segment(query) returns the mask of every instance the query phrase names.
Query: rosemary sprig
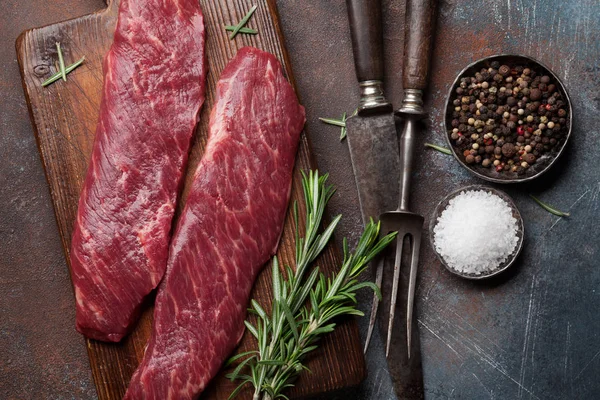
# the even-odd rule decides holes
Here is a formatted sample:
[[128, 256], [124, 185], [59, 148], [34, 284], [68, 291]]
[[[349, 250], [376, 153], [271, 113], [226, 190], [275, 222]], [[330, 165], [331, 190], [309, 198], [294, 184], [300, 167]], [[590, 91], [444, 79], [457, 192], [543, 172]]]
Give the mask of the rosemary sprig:
[[[240, 27], [239, 33], [248, 34], [254, 34], [252, 35], [258, 34], [258, 31], [254, 29], [243, 27], [241, 29]], [[236, 28], [236, 26], [226, 25], [228, 26], [225, 26], [226, 31], [230, 31], [231, 32], [235, 30]]]
[[428, 143], [423, 144], [427, 147], [429, 147], [445, 154], [452, 155], [452, 151], [449, 149], [445, 147], [429, 143]]
[[539, 205], [547, 211], [551, 213], [560, 217], [569, 217], [571, 213], [565, 212], [563, 212], [545, 203], [536, 197], [530, 194], [530, 197]]
[[[319, 120], [325, 123], [332, 125], [341, 127], [340, 137], [340, 141], [342, 141], [346, 138], [347, 134], [346, 123], [347, 119], [347, 115], [345, 111], [342, 115], [341, 119], [325, 118], [319, 118]], [[357, 115], [359, 109], [355, 109], [353, 113], [352, 112], [351, 117]]]
[[66, 74], [64, 60], [63, 55], [61, 50], [61, 46], [59, 42], [56, 42], [56, 44], [58, 55], [60, 71], [63, 81], [66, 81]]
[[[53, 75], [45, 81], [42, 84], [43, 87], [47, 86], [52, 83], [60, 79], [61, 79], [62, 75], [61, 70]], [[84, 62], [85, 58], [86, 57], [82, 57], [81, 59], [65, 68], [65, 74], [68, 74], [78, 67]]]
[[[305, 236], [301, 238], [297, 227], [296, 232], [296, 269], [285, 268], [287, 280], [280, 270], [278, 259], [274, 258], [272, 266], [273, 299], [270, 314], [256, 301], [252, 299], [250, 313], [257, 316], [256, 323], [245, 322], [247, 328], [258, 341], [258, 349], [236, 356], [229, 360], [229, 364], [243, 359], [228, 377], [233, 380], [242, 381], [229, 397], [234, 398], [248, 382], [254, 386], [254, 400], [273, 400], [279, 398], [288, 399], [282, 392], [289, 387], [300, 372], [307, 368], [302, 364], [306, 355], [316, 349], [322, 335], [334, 330], [336, 325], [335, 318], [344, 315], [363, 315], [356, 307], [356, 291], [367, 286], [379, 294], [379, 288], [372, 282], [359, 282], [358, 277], [367, 267], [368, 263], [394, 239], [395, 233], [378, 240], [380, 225], [371, 221], [365, 229], [354, 252], [349, 251], [347, 240], [343, 241], [344, 259], [340, 270], [331, 278], [327, 278], [316, 267], [308, 274], [308, 267], [324, 249], [341, 217], [337, 217], [319, 234], [318, 229], [321, 224], [325, 207], [335, 190], [325, 184], [327, 177], [311, 171], [308, 175], [303, 174], [303, 186], [307, 211]], [[298, 227], [298, 207], [294, 204], [294, 218]]]
[[247, 23], [257, 8], [257, 5], [254, 5], [242, 19], [234, 28], [232, 33], [229, 38], [230, 38], [230, 40], [234, 39], [235, 37], [240, 31]]

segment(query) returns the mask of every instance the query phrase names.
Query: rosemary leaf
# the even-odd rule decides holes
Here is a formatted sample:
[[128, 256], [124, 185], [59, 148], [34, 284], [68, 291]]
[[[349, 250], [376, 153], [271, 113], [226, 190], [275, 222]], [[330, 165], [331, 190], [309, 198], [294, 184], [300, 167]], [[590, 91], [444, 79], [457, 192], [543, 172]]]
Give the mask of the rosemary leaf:
[[565, 212], [563, 212], [545, 203], [536, 197], [530, 194], [530, 197], [539, 205], [547, 211], [557, 216], [562, 217], [569, 217], [571, 213]]
[[[42, 84], [43, 87], [47, 86], [52, 83], [62, 78], [62, 73], [59, 71], [53, 75], [45, 81]], [[85, 58], [85, 56], [73, 64], [69, 65], [65, 70], [65, 74], [68, 74], [78, 67], [84, 62]]]
[[234, 39], [240, 31], [247, 23], [257, 8], [257, 5], [254, 5], [242, 19], [234, 28], [232, 33], [229, 38], [230, 38], [230, 40]]
[[60, 71], [63, 81], [66, 81], [66, 73], [63, 55], [61, 50], [61, 46], [59, 42], [56, 42], [56, 44], [58, 55]]
[[445, 147], [444, 147], [429, 143], [427, 143], [423, 144], [427, 147], [429, 147], [445, 154], [452, 155], [452, 151], [449, 149]]
[[256, 354], [257, 352], [254, 350], [250, 351], [249, 351], [238, 354], [235, 356], [230, 358], [225, 365], [226, 366], [228, 366], [239, 359], [252, 354]]
[[[369, 262], [395, 238], [396, 232], [379, 238], [380, 224], [372, 221], [367, 225], [354, 251], [348, 249], [347, 240], [344, 239], [344, 257], [340, 270], [329, 279], [315, 267], [306, 278], [310, 265], [324, 250], [341, 218], [337, 217], [319, 234], [319, 228], [322, 224], [326, 205], [335, 191], [331, 186], [326, 185], [327, 175], [319, 176], [318, 171], [302, 172], [302, 184], [306, 209], [305, 234], [300, 235], [298, 221], [298, 207], [294, 204], [294, 214], [296, 234], [296, 269], [286, 268], [286, 277], [282, 275], [277, 257], [273, 258], [272, 271], [273, 298], [269, 314], [255, 299], [251, 301], [251, 313], [259, 316], [254, 325], [245, 320], [246, 327], [258, 340], [258, 350], [230, 358], [228, 365], [248, 355], [227, 377], [242, 381], [230, 396], [231, 399], [247, 384], [254, 386], [254, 400], [270, 400], [287, 397], [281, 392], [292, 386], [297, 375], [307, 369], [303, 364], [305, 357], [317, 348], [321, 337], [335, 329], [337, 317], [353, 315], [362, 316], [362, 312], [357, 310], [356, 291], [368, 287], [380, 296], [379, 289], [373, 282], [359, 282], [358, 278], [365, 270]], [[248, 374], [241, 372], [246, 369]]]
[[246, 384], [251, 382], [251, 378], [249, 377], [248, 377], [239, 385], [236, 388], [230, 395], [228, 398], [228, 400], [230, 400], [236, 397]]
[[342, 116], [342, 121], [344, 122], [344, 126], [341, 129], [340, 137], [340, 141], [342, 141], [346, 138], [347, 134], [346, 125], [347, 116], [345, 111]]
[[323, 122], [328, 124], [337, 126], [345, 128], [346, 126], [345, 119], [341, 119], [325, 118], [319, 118], [319, 120]]
[[[246, 34], [250, 34], [254, 35], [258, 34], [258, 31], [254, 29], [243, 27], [239, 29], [238, 33]], [[236, 26], [227, 25], [226, 27], [225, 25], [225, 30], [228, 31], [232, 32], [233, 31], [236, 29]]]

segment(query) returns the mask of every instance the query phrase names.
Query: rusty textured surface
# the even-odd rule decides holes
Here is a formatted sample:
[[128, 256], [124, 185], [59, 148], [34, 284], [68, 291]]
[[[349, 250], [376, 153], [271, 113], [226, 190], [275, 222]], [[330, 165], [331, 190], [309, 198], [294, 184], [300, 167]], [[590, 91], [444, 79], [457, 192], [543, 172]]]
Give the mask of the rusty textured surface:
[[[515, 200], [526, 222], [526, 245], [519, 263], [512, 271], [489, 283], [466, 282], [448, 274], [435, 259], [426, 240], [422, 249], [417, 304], [427, 399], [525, 399], [600, 398], [600, 317], [599, 206], [600, 202], [599, 131], [594, 120], [600, 108], [600, 19], [600, 5], [594, 0], [582, 0], [558, 3], [550, 0], [463, 1], [445, 0], [441, 6], [432, 69], [432, 84], [428, 93], [429, 129], [419, 141], [443, 143], [442, 110], [447, 88], [463, 66], [480, 57], [503, 52], [526, 53], [549, 65], [564, 81], [575, 107], [575, 134], [563, 161], [545, 177], [531, 185], [503, 187]], [[0, 376], [0, 398], [93, 399], [95, 394], [83, 341], [73, 329], [72, 294], [48, 192], [24, 101], [14, 49], [14, 40], [23, 29], [85, 14], [102, 7], [102, 0], [52, 0], [48, 2], [3, 0], [0, 18], [0, 52], [2, 56], [0, 124]], [[278, 0], [287, 45], [303, 103], [307, 108], [308, 129], [320, 169], [331, 173], [331, 181], [339, 188], [329, 211], [344, 214], [337, 240], [344, 235], [357, 240], [361, 221], [347, 146], [339, 141], [339, 129], [318, 123], [319, 116], [336, 117], [355, 108], [357, 96], [344, 0]], [[465, 184], [480, 182], [458, 166], [452, 157], [419, 147], [412, 203], [427, 219], [443, 194]], [[387, 94], [396, 105], [400, 102], [403, 1], [384, 0]], [[359, 391], [343, 398], [372, 399], [394, 399], [379, 336], [367, 358], [370, 375]], [[543, 211], [527, 198], [530, 191], [558, 207], [571, 210], [572, 218], [563, 221]]]
[[[529, 185], [502, 187], [513, 197], [525, 220], [526, 244], [518, 264], [499, 279], [485, 283], [468, 282], [450, 275], [433, 256], [426, 231], [417, 293], [417, 310], [422, 352], [426, 398], [431, 399], [588, 399], [600, 397], [599, 307], [600, 303], [599, 219], [600, 169], [597, 162], [599, 133], [595, 122], [600, 106], [600, 41], [599, 26], [600, 4], [593, 0], [583, 0], [557, 3], [549, 0], [464, 1], [446, 0], [441, 3], [433, 58], [431, 86], [428, 92], [429, 130], [420, 137], [412, 201], [416, 211], [426, 216], [426, 223], [442, 196], [463, 185], [481, 182], [462, 169], [452, 157], [422, 147], [423, 141], [444, 144], [441, 112], [447, 91], [456, 74], [467, 64], [481, 57], [498, 53], [520, 53], [530, 55], [549, 65], [563, 80], [572, 98], [575, 112], [575, 127], [573, 139], [563, 160], [544, 177]], [[338, 129], [318, 123], [318, 116], [334, 117], [357, 106], [358, 90], [353, 84], [352, 56], [345, 7], [342, 1], [281, 1], [279, 6], [288, 48], [308, 117], [308, 127], [319, 166], [330, 173], [339, 190], [332, 203], [331, 212], [345, 215], [338, 239], [344, 234], [357, 238], [360, 216], [346, 144], [338, 142]], [[398, 107], [400, 99], [403, 1], [384, 0], [387, 95]], [[369, 376], [357, 398], [393, 399], [380, 346], [368, 355]], [[549, 214], [526, 197], [531, 191], [557, 207], [571, 210], [572, 217], [565, 221]], [[400, 376], [395, 363], [391, 363], [392, 376]], [[361, 320], [363, 336], [367, 321]]]

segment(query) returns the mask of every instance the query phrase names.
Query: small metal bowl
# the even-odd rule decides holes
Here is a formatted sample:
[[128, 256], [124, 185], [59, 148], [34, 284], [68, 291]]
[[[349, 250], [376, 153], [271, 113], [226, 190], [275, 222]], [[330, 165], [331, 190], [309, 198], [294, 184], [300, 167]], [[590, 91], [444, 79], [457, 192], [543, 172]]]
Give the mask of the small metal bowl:
[[[573, 117], [571, 101], [562, 82], [550, 69], [540, 62], [530, 57], [518, 55], [501, 54], [483, 58], [470, 64], [460, 72], [450, 88], [446, 102], [444, 123], [446, 140], [456, 159], [462, 166], [481, 179], [497, 183], [517, 183], [529, 181], [538, 177], [547, 171], [561, 155], [571, 135]], [[557, 86], [559, 92], [563, 95], [568, 111], [568, 129], [566, 138], [558, 152], [544, 155], [525, 171], [524, 175], [519, 175], [515, 172], [509, 172], [505, 171], [499, 172], [490, 167], [486, 168], [480, 165], [467, 165], [463, 155], [458, 153], [451, 140], [450, 135], [452, 128], [451, 124], [454, 107], [452, 100], [456, 89], [460, 83], [460, 79], [467, 76], [472, 76], [483, 68], [488, 67], [493, 60], [510, 66], [521, 65], [550, 76]]]
[[[513, 201], [506, 193], [488, 186], [478, 185], [469, 185], [452, 192], [439, 202], [435, 210], [430, 221], [429, 228], [429, 234], [431, 246], [437, 257], [447, 270], [454, 274], [467, 279], [477, 280], [487, 278], [498, 275], [513, 265], [522, 250], [524, 238], [524, 224], [520, 213]], [[450, 200], [465, 191], [481, 191], [481, 190], [495, 194], [507, 202], [512, 210], [512, 215], [517, 221], [517, 230], [518, 242], [516, 247], [512, 254], [502, 263], [498, 267], [483, 274], [474, 274], [464, 273], [451, 268], [437, 251], [435, 247], [435, 238], [434, 229], [440, 216], [449, 204]]]

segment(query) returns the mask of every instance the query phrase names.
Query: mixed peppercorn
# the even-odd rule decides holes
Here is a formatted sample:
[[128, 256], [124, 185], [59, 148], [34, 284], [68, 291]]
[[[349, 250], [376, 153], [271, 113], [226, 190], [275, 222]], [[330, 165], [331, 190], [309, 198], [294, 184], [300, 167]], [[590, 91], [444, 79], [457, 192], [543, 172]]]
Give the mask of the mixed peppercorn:
[[492, 61], [487, 68], [483, 68], [473, 76], [461, 78], [452, 101], [453, 108], [450, 132], [451, 142], [466, 164], [482, 166], [486, 168], [493, 168], [499, 172], [510, 172], [522, 175], [545, 155], [551, 156], [559, 150], [566, 139], [569, 127], [569, 120], [567, 100], [550, 77], [534, 69], [518, 65], [514, 66], [502, 65], [497, 61]]

